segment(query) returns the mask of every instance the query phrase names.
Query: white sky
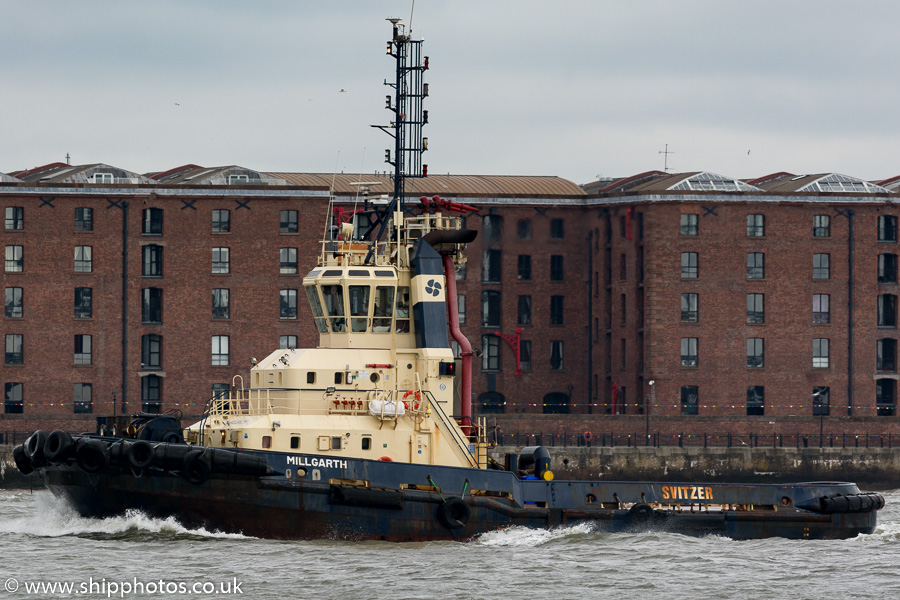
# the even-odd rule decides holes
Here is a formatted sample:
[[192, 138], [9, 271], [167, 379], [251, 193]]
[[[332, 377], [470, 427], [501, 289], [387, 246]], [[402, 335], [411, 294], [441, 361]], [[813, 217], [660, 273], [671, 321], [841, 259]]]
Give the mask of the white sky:
[[[413, 36], [425, 39], [424, 51], [430, 58], [426, 163], [431, 173], [557, 175], [582, 184], [602, 176], [625, 176], [664, 166], [661, 151], [668, 143], [670, 171], [706, 170], [743, 179], [782, 170], [797, 173], [839, 172], [874, 180], [900, 174], [900, 79], [898, 73], [900, 1], [768, 0], [420, 0], [414, 5]], [[0, 171], [8, 172], [72, 158], [73, 164], [103, 162], [138, 172], [159, 171], [187, 163], [209, 166], [236, 164], [262, 171], [381, 171], [389, 137], [369, 125], [387, 123], [384, 80], [393, 78], [393, 60], [383, 52], [391, 35], [389, 15], [409, 21], [411, 0], [175, 0], [137, 1], [4, 0], [0, 7]]]

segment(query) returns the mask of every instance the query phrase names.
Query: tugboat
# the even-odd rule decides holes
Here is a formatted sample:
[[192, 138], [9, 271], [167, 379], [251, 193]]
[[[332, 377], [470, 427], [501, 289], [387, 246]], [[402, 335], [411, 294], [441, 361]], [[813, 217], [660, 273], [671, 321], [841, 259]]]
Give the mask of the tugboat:
[[[590, 481], [554, 481], [546, 447], [526, 447], [501, 465], [490, 459], [483, 420], [473, 420], [471, 409], [471, 346], [459, 330], [454, 271], [466, 261], [465, 250], [476, 234], [464, 228], [464, 215], [477, 209], [438, 198], [422, 198], [416, 207], [404, 204], [406, 178], [428, 175], [422, 157], [428, 142], [424, 137], [427, 58], [400, 21], [392, 18], [393, 35], [387, 51], [396, 61], [391, 125], [380, 127], [394, 138], [394, 193], [388, 204], [368, 203], [348, 219], [336, 218], [323, 240], [317, 266], [302, 279], [321, 343], [314, 349], [280, 349], [253, 364], [248, 382], [236, 375], [229, 392], [211, 399], [201, 420], [183, 429], [178, 415], [138, 415], [121, 435], [71, 435], [64, 431], [37, 431], [13, 451], [20, 472], [41, 472], [49, 489], [85, 516], [103, 517], [137, 509], [158, 517], [174, 516], [185, 525], [266, 538], [291, 539], [465, 540], [486, 532], [512, 526], [544, 528], [590, 522], [601, 530], [622, 531], [650, 527], [691, 534], [718, 534], [736, 538], [848, 538], [875, 530], [877, 511], [885, 505], [881, 495], [862, 493], [853, 483], [806, 483], [787, 485]], [[451, 417], [457, 377], [461, 388], [460, 417]], [[451, 336], [460, 348], [460, 373], [450, 343]]]

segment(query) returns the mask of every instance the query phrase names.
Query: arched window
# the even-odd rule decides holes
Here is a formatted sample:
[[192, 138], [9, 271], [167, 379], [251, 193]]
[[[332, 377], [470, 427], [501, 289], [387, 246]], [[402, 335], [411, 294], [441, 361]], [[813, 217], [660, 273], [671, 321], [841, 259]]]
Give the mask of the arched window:
[[487, 392], [480, 395], [477, 402], [477, 411], [482, 414], [503, 414], [505, 411], [506, 402], [504, 396], [497, 392]]
[[543, 413], [548, 414], [569, 414], [570, 410], [570, 402], [571, 398], [568, 394], [557, 392], [553, 392], [544, 396], [543, 403]]

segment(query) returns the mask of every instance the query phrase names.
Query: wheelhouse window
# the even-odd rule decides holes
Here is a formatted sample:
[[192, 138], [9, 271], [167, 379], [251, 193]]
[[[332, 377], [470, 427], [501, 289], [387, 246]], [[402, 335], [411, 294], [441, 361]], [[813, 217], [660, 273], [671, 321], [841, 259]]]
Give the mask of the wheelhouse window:
[[79, 414], [83, 414], [92, 413], [93, 406], [92, 399], [92, 385], [89, 383], [75, 383], [73, 393], [74, 413]]
[[88, 365], [92, 364], [92, 335], [79, 334], [74, 336], [74, 365]]
[[681, 366], [684, 367], [693, 368], [698, 366], [698, 338], [692, 337], [685, 338], [681, 338]]
[[212, 233], [225, 233], [230, 232], [230, 210], [224, 209], [214, 209], [212, 212]]
[[694, 278], [698, 278], [698, 253], [694, 252], [681, 252], [681, 276], [683, 279]]
[[229, 365], [229, 336], [221, 335], [212, 336], [212, 366], [225, 366]]
[[687, 214], [681, 214], [680, 219], [680, 234], [683, 236], [698, 236], [698, 223], [699, 215], [697, 214], [685, 213]]
[[75, 231], [93, 231], [93, 209], [88, 207], [75, 208]]
[[346, 332], [346, 323], [344, 303], [343, 289], [341, 285], [322, 285], [322, 290], [325, 306], [325, 312], [329, 318], [328, 322], [330, 326], [330, 330], [335, 333], [341, 333]]
[[294, 210], [280, 210], [280, 233], [298, 233], [298, 211]]
[[699, 318], [699, 295], [696, 293], [681, 293], [681, 321], [693, 323], [698, 322]]
[[6, 207], [5, 212], [5, 230], [22, 230], [24, 226], [24, 207]]
[[368, 315], [370, 300], [371, 287], [368, 285], [350, 285], [348, 288], [349, 295], [350, 323], [352, 332], [366, 332], [368, 329]]
[[[393, 311], [395, 290], [395, 286], [376, 286], [373, 310], [373, 333], [389, 333], [391, 330], [391, 323], [393, 315]], [[460, 324], [465, 322], [465, 295], [457, 295], [457, 304]]]
[[79, 287], [74, 289], [74, 318], [79, 319], [92, 319], [92, 288], [84, 287]]
[[5, 290], [5, 316], [8, 318], [23, 318], [23, 288], [19, 287], [7, 287]]
[[162, 235], [163, 231], [163, 210], [158, 208], [147, 208], [142, 211], [142, 235]]
[[212, 274], [226, 274], [230, 273], [230, 248], [224, 247], [214, 247], [212, 250]]
[[214, 288], [212, 291], [212, 319], [230, 319], [230, 290], [226, 288]]

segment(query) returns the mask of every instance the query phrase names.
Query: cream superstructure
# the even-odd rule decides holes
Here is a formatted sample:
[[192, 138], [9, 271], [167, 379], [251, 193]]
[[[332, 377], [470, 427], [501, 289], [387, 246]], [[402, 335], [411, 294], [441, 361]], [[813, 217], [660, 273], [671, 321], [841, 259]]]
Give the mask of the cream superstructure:
[[[472, 442], [453, 417], [456, 364], [450, 347], [425, 347], [421, 314], [442, 312], [442, 327], [447, 328], [446, 306], [447, 284], [444, 274], [414, 273], [413, 254], [417, 247], [435, 248], [441, 255], [450, 255], [455, 268], [464, 262], [464, 243], [459, 243], [462, 219], [437, 213], [411, 216], [396, 212], [394, 224], [405, 218], [403, 227], [392, 227], [392, 239], [373, 245], [352, 240], [353, 227], [344, 223], [341, 236], [346, 240], [325, 241], [317, 266], [302, 280], [320, 338], [320, 346], [313, 349], [280, 349], [257, 362], [251, 370], [249, 383], [236, 376], [229, 396], [211, 401], [207, 417], [186, 430], [189, 442], [213, 446], [387, 460], [414, 463], [474, 467], [485, 467], [486, 445], [480, 435]], [[430, 328], [439, 330], [432, 318]]]

